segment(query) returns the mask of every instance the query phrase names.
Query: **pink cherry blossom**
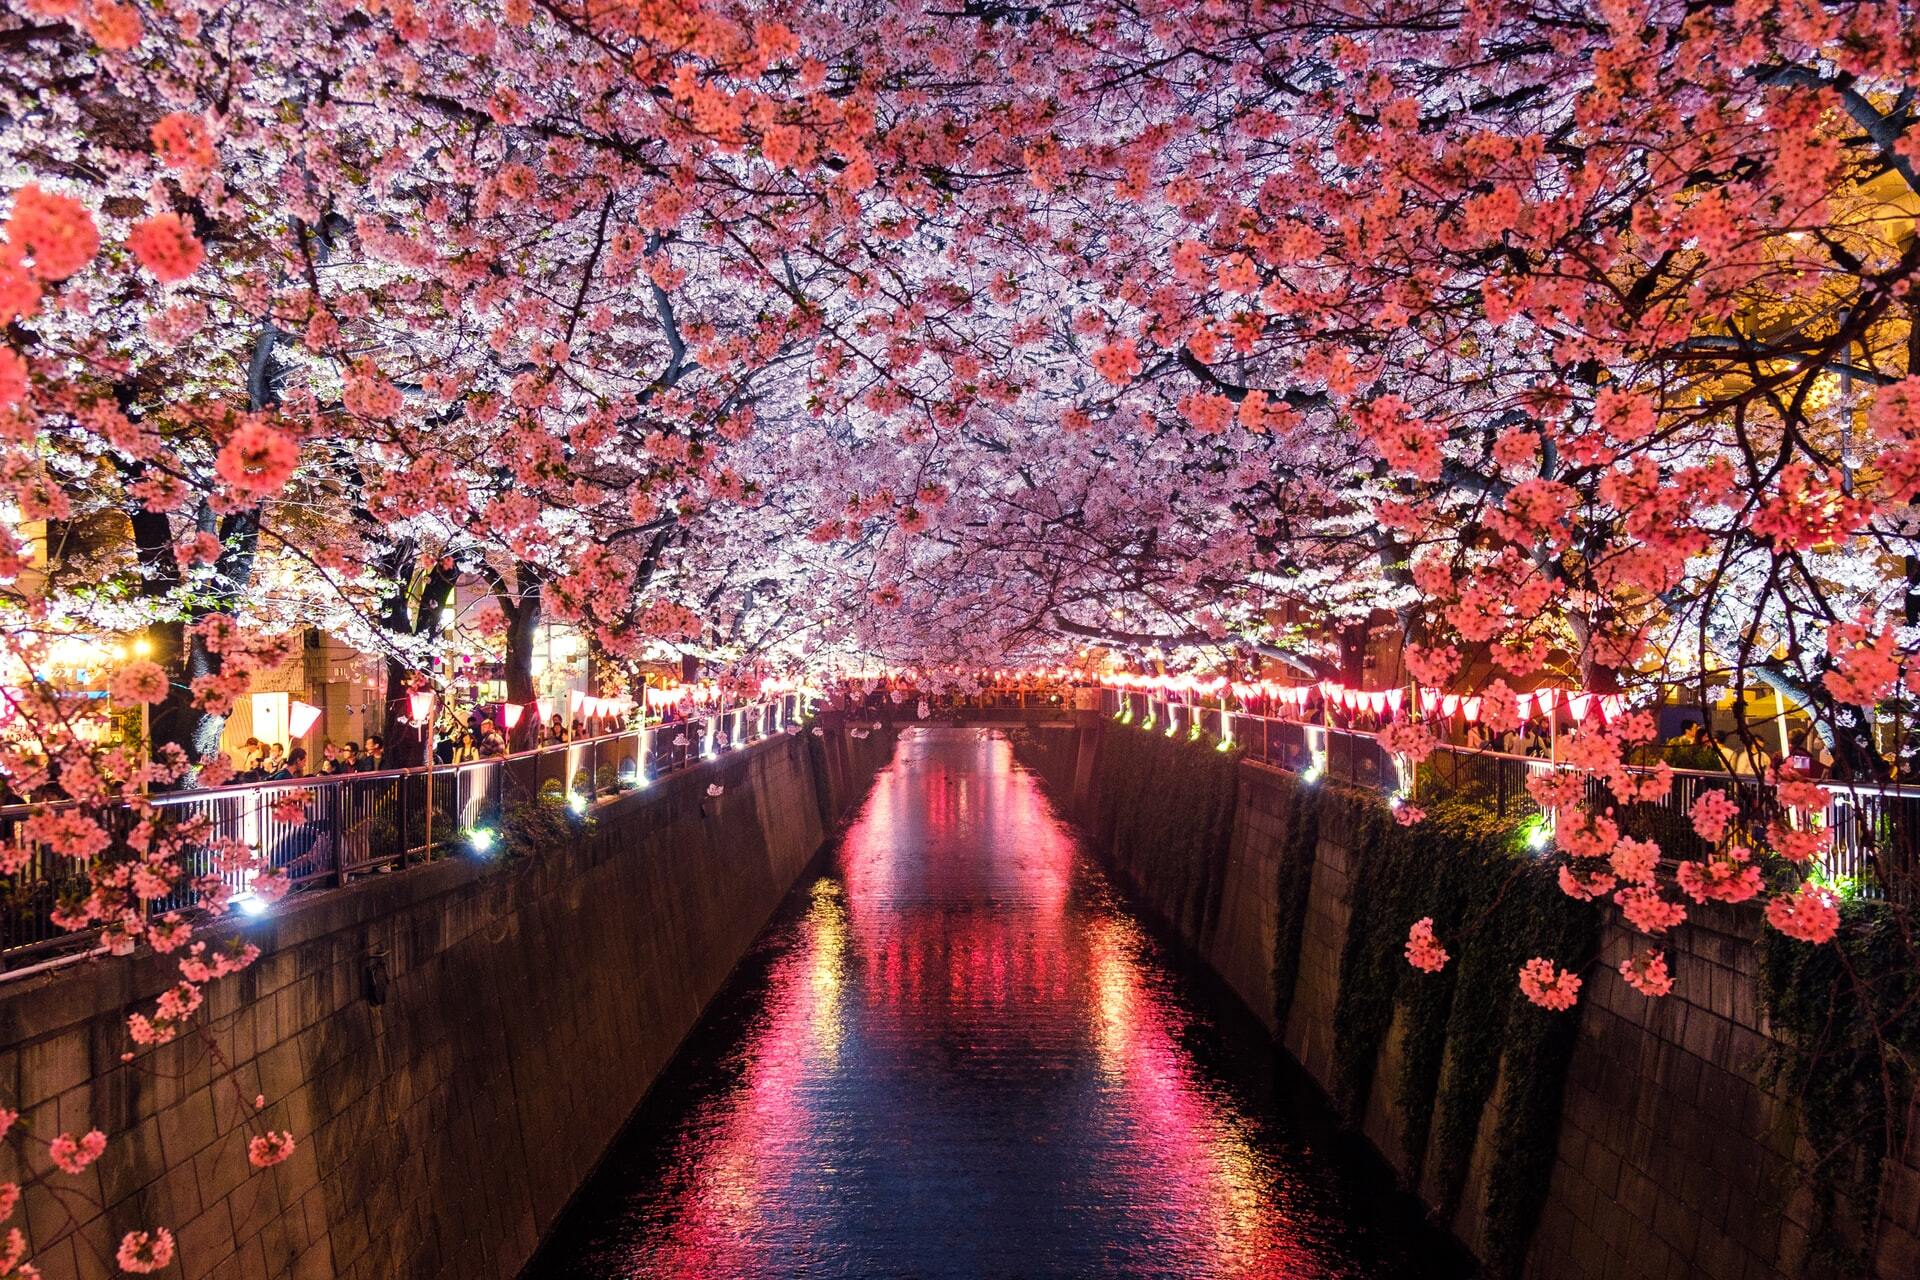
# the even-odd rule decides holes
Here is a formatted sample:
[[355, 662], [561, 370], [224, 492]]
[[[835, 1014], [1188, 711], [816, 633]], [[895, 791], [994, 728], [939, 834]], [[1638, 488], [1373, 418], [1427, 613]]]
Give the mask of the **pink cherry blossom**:
[[1559, 969], [1548, 959], [1536, 957], [1527, 961], [1520, 970], [1519, 982], [1522, 993], [1534, 1004], [1553, 1011], [1563, 1011], [1572, 1007], [1577, 1001], [1582, 980], [1572, 972]]
[[1422, 917], [1410, 927], [1405, 949], [1406, 960], [1415, 968], [1430, 973], [1439, 972], [1449, 960], [1449, 954], [1435, 939], [1432, 917]]

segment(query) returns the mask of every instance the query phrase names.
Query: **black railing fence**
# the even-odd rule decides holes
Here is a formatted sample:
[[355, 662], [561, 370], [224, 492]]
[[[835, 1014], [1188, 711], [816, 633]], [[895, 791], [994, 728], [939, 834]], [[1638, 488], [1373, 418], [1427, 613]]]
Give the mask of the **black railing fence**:
[[[193, 824], [196, 837], [182, 883], [218, 870], [205, 844], [220, 838], [239, 840], [262, 854], [270, 867], [286, 871], [295, 889], [336, 886], [355, 878], [433, 860], [479, 827], [497, 822], [508, 804], [537, 797], [578, 795], [588, 800], [641, 785], [719, 751], [758, 740], [799, 721], [801, 694], [712, 712], [694, 719], [594, 737], [466, 763], [264, 782], [156, 794], [132, 803], [156, 809], [169, 825]], [[0, 840], [19, 869], [0, 881], [0, 966], [11, 967], [80, 941], [51, 918], [63, 895], [84, 894], [89, 881], [85, 865], [26, 841], [25, 826], [31, 816], [71, 802], [57, 801], [0, 807]], [[150, 905], [154, 913], [191, 907], [196, 895], [184, 888]], [[107, 811], [108, 820], [130, 829], [138, 811], [132, 805]], [[235, 894], [246, 893], [249, 873], [225, 873]]]
[[[1179, 734], [1193, 729], [1243, 748], [1250, 758], [1285, 769], [1421, 799], [1446, 795], [1474, 801], [1505, 817], [1522, 818], [1540, 812], [1527, 780], [1557, 767], [1552, 759], [1443, 744], [1417, 769], [1388, 750], [1374, 733], [1338, 728], [1311, 721], [1228, 712], [1140, 691], [1103, 690], [1103, 713], [1155, 731]], [[1820, 860], [1828, 877], [1851, 880], [1858, 892], [1878, 896], [1898, 885], [1911, 887], [1920, 868], [1920, 787], [1822, 781], [1832, 798], [1823, 813], [1797, 816], [1780, 807], [1771, 786], [1750, 775], [1673, 768], [1672, 785], [1661, 799], [1621, 803], [1597, 777], [1588, 783], [1593, 810], [1609, 813], [1625, 835], [1657, 841], [1667, 858], [1697, 858], [1710, 850], [1694, 829], [1690, 811], [1702, 795], [1713, 790], [1728, 795], [1736, 809], [1729, 828], [1762, 846], [1769, 823], [1812, 825], [1830, 832], [1830, 846]]]

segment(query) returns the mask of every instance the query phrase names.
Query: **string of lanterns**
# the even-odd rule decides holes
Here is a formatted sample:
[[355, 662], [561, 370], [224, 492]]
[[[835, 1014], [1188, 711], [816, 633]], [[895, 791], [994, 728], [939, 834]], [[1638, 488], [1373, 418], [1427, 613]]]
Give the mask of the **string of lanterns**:
[[[1107, 687], [1120, 690], [1212, 696], [1227, 688], [1239, 699], [1263, 698], [1290, 706], [1302, 713], [1316, 692], [1328, 706], [1338, 706], [1350, 712], [1399, 713], [1407, 701], [1408, 689], [1361, 690], [1333, 680], [1293, 685], [1270, 681], [1229, 683], [1224, 676], [1197, 677], [1189, 673], [1173, 675], [1118, 673], [1106, 677]], [[1563, 706], [1575, 721], [1583, 721], [1597, 708], [1607, 721], [1615, 720], [1627, 710], [1622, 694], [1544, 688], [1513, 694], [1516, 712], [1524, 720], [1536, 712], [1549, 715]], [[1458, 715], [1470, 723], [1479, 721], [1485, 709], [1485, 696], [1446, 693], [1434, 687], [1417, 687], [1419, 708], [1425, 718], [1450, 719]]]

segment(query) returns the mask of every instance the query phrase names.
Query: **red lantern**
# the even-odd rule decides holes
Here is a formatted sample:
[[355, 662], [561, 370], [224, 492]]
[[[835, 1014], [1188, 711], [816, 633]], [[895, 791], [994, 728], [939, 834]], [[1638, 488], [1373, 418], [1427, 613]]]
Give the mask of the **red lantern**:
[[502, 721], [506, 730], [510, 732], [515, 729], [524, 714], [525, 709], [524, 704], [502, 703], [500, 708]]
[[1587, 715], [1594, 700], [1594, 695], [1583, 692], [1570, 694], [1568, 698], [1568, 704], [1571, 715], [1577, 721], [1583, 720]]

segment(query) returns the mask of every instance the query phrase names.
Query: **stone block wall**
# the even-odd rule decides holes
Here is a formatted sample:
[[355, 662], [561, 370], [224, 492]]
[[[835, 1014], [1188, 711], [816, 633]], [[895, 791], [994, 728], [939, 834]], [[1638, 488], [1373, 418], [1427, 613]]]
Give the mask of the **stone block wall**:
[[[166, 1224], [179, 1239], [174, 1273], [187, 1280], [261, 1278], [467, 1280], [515, 1276], [839, 818], [863, 796], [894, 744], [891, 730], [856, 739], [836, 728], [821, 738], [779, 737], [603, 804], [577, 843], [529, 860], [455, 858], [288, 903], [245, 931], [264, 953], [250, 969], [208, 988], [213, 1047], [192, 1036], [124, 1062], [126, 1013], [145, 1008], [176, 974], [163, 957], [86, 964], [0, 988], [0, 1096], [39, 1135], [101, 1127], [111, 1139], [106, 1157], [79, 1177], [53, 1173], [52, 1186], [78, 1188], [107, 1209], [31, 1189], [18, 1212], [47, 1280], [107, 1278], [123, 1231]], [[246, 1140], [258, 1127], [292, 1130], [300, 1148], [286, 1164], [258, 1172], [246, 1160]], [[0, 1181], [42, 1171], [43, 1149], [17, 1141], [0, 1152]]]
[[[1810, 1210], [1798, 1173], [1803, 1158], [1792, 1105], [1765, 1086], [1762, 1065], [1770, 1041], [1757, 990], [1757, 914], [1750, 908], [1698, 909], [1669, 939], [1677, 992], [1651, 1001], [1628, 987], [1613, 968], [1633, 943], [1616, 920], [1603, 933], [1603, 963], [1590, 967], [1578, 1013], [1578, 1046], [1567, 1081], [1550, 1189], [1525, 1270], [1535, 1280], [1776, 1280], [1802, 1276]], [[1279, 860], [1289, 837], [1282, 781], [1268, 766], [1244, 761], [1219, 911], [1208, 928], [1173, 927], [1324, 1088], [1332, 1087], [1334, 1014], [1353, 895], [1350, 841], [1331, 813], [1319, 830], [1290, 999], [1275, 1000]], [[1920, 1277], [1920, 1109], [1916, 1109], [1904, 1158], [1889, 1160], [1874, 1253], [1875, 1275], [1883, 1280]], [[1458, 1204], [1447, 1225], [1470, 1249], [1480, 1249], [1493, 1124], [1504, 1081], [1489, 1100]], [[1404, 1174], [1390, 1089], [1375, 1085], [1357, 1127]], [[1395, 1079], [1402, 1036], [1397, 1022], [1381, 1048], [1375, 1081]], [[1150, 909], [1157, 909], [1150, 887], [1128, 885]], [[1068, 807], [1085, 813], [1091, 798], [1076, 794]], [[1430, 1205], [1438, 1202], [1435, 1186], [1415, 1188]]]

